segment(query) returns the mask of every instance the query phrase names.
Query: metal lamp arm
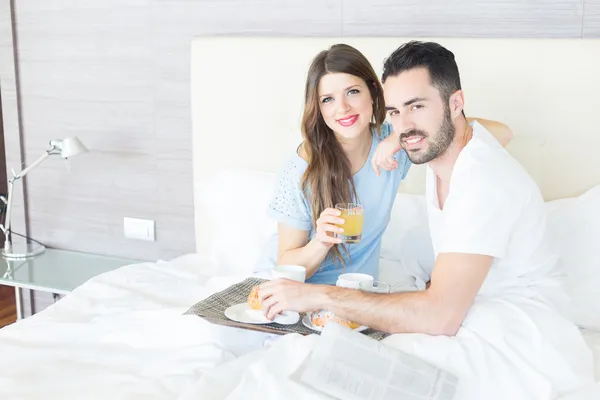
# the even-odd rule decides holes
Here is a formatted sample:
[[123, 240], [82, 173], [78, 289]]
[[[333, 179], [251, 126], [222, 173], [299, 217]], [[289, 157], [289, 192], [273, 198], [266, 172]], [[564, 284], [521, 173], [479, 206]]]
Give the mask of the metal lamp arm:
[[28, 172], [37, 166], [45, 160], [48, 156], [52, 155], [54, 151], [54, 146], [52, 149], [48, 150], [39, 158], [29, 166], [27, 167], [17, 174], [15, 174], [11, 180], [14, 181], [24, 177]]
[[44, 154], [29, 166], [24, 169], [15, 175], [13, 170], [13, 176], [9, 181], [7, 205], [5, 222], [4, 226], [0, 225], [0, 229], [1, 228], [5, 235], [5, 246], [9, 244], [11, 239], [10, 237], [11, 213], [13, 197], [14, 182], [22, 178], [30, 171], [44, 161], [48, 157], [54, 153], [56, 149], [53, 145], [51, 149], [47, 150]]

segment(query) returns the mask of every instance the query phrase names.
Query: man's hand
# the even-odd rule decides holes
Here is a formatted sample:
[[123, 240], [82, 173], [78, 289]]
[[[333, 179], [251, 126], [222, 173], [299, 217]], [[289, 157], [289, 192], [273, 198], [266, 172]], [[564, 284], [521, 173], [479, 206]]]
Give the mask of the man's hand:
[[372, 167], [377, 176], [380, 176], [380, 168], [389, 171], [396, 169], [398, 166], [398, 162], [392, 157], [402, 148], [396, 135], [392, 134], [378, 144], [376, 151], [372, 159]]
[[319, 300], [323, 291], [323, 285], [313, 285], [282, 278], [266, 282], [259, 286], [259, 298], [265, 315], [269, 320], [273, 320], [275, 316], [283, 311], [292, 311], [303, 312], [314, 311], [319, 308]]

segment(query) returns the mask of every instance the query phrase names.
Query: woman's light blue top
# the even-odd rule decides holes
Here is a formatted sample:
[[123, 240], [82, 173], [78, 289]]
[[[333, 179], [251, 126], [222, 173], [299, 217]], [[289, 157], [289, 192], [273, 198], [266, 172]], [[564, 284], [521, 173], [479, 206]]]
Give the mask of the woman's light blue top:
[[[396, 153], [395, 157], [399, 167], [392, 171], [380, 170], [380, 176], [376, 175], [371, 166], [371, 160], [380, 141], [391, 134], [392, 128], [387, 123], [382, 126], [381, 135], [373, 130], [373, 140], [368, 159], [362, 167], [353, 177], [359, 202], [364, 206], [364, 219], [361, 243], [346, 245], [350, 255], [345, 257], [346, 264], [345, 268], [338, 262], [332, 262], [331, 257], [327, 257], [318, 270], [307, 282], [326, 284], [335, 284], [340, 273], [357, 272], [369, 274], [377, 278], [380, 251], [382, 236], [388, 224], [392, 207], [399, 185], [406, 175], [411, 164], [404, 150]], [[310, 239], [316, 233], [312, 226], [312, 214], [310, 202], [305, 196], [301, 188], [302, 176], [309, 164], [295, 152], [279, 173], [275, 191], [269, 206], [268, 215], [281, 223], [293, 228], [309, 231]], [[275, 265], [277, 257], [277, 236], [267, 243], [265, 256]]]

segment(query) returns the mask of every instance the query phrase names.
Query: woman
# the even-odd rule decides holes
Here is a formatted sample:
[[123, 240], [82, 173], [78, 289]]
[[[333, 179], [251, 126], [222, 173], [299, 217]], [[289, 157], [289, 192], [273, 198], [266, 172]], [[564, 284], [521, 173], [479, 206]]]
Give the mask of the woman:
[[[359, 51], [348, 45], [338, 44], [318, 54], [310, 65], [305, 88], [305, 106], [302, 121], [303, 142], [285, 165], [279, 177], [274, 196], [269, 207], [269, 215], [278, 221], [277, 265], [292, 264], [305, 266], [307, 282], [313, 283], [334, 284], [341, 272], [361, 272], [377, 277], [381, 238], [389, 221], [391, 209], [400, 183], [405, 177], [411, 165], [404, 150], [397, 152], [392, 160], [383, 157], [392, 152], [377, 150], [379, 143], [391, 134], [391, 126], [384, 122], [386, 112], [382, 87], [370, 63]], [[340, 211], [333, 208], [337, 203], [361, 203], [364, 208], [364, 222], [361, 242], [346, 245], [334, 234], [343, 232], [343, 221], [340, 217]], [[504, 125], [492, 121], [478, 120], [496, 135], [505, 135], [508, 130]], [[377, 153], [381, 159], [382, 171], [372, 167]]]

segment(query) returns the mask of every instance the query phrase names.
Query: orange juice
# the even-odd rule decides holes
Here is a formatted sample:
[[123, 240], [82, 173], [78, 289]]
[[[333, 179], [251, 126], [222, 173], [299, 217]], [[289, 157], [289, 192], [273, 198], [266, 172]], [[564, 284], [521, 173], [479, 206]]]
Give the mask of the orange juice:
[[357, 243], [361, 241], [364, 218], [364, 211], [361, 205], [349, 203], [351, 204], [337, 205], [335, 207], [341, 211], [340, 218], [345, 219], [344, 223], [339, 226], [345, 230], [341, 233], [337, 234], [337, 237], [341, 238], [344, 243]]

